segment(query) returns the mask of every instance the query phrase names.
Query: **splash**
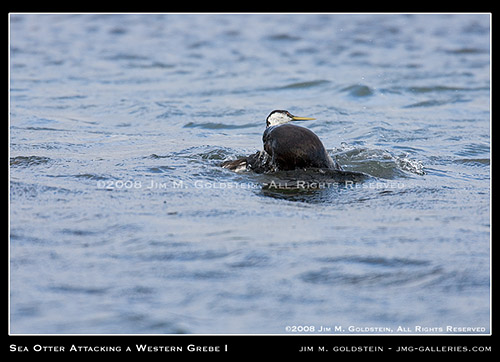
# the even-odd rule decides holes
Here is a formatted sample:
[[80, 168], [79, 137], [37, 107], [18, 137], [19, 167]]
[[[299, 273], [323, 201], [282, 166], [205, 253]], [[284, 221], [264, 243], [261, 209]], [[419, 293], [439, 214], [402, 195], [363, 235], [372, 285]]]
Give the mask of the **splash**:
[[401, 170], [410, 172], [411, 173], [418, 175], [425, 175], [424, 166], [422, 162], [422, 161], [409, 158], [407, 153], [406, 155], [402, 156], [396, 156], [395, 159], [396, 164]]
[[342, 142], [340, 147], [331, 152], [332, 157], [335, 157], [340, 164], [347, 170], [357, 171], [366, 173], [372, 176], [387, 179], [393, 179], [399, 176], [407, 176], [408, 173], [418, 175], [425, 175], [424, 166], [420, 160], [412, 159], [408, 153], [397, 155], [394, 154], [388, 150], [355, 146]]

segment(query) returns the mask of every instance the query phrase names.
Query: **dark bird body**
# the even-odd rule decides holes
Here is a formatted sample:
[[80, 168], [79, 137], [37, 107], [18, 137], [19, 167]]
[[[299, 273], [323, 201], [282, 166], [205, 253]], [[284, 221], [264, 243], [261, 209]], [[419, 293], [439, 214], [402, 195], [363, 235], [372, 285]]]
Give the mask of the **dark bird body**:
[[280, 170], [292, 170], [298, 168], [308, 168], [312, 167], [317, 168], [340, 169], [328, 154], [318, 136], [308, 129], [298, 126], [290, 124], [281, 124], [283, 125], [272, 126], [267, 128], [263, 135], [264, 150], [271, 156], [271, 162]]

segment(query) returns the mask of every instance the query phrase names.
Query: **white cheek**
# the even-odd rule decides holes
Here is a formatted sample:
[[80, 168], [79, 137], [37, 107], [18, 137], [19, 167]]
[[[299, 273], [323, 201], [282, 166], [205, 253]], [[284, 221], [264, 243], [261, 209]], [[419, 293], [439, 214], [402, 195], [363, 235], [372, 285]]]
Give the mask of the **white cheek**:
[[273, 126], [286, 123], [289, 122], [289, 118], [281, 114], [276, 114], [274, 115], [273, 115], [269, 118], [270, 126]]

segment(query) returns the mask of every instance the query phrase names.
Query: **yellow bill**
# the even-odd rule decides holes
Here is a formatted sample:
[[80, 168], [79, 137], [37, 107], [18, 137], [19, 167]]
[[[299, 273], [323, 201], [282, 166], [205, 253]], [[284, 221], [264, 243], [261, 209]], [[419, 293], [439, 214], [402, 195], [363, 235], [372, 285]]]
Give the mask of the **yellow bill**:
[[307, 117], [300, 117], [294, 116], [293, 115], [292, 120], [297, 121], [313, 120], [315, 120], [315, 118]]

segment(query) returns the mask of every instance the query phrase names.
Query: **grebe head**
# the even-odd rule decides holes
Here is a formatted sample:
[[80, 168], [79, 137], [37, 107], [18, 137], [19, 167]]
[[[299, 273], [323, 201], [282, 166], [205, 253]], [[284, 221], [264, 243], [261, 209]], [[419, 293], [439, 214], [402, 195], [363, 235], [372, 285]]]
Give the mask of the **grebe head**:
[[300, 117], [294, 116], [287, 111], [285, 110], [273, 110], [268, 116], [266, 120], [266, 128], [269, 127], [284, 124], [293, 121], [298, 121], [313, 120], [316, 118], [304, 117]]

